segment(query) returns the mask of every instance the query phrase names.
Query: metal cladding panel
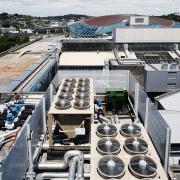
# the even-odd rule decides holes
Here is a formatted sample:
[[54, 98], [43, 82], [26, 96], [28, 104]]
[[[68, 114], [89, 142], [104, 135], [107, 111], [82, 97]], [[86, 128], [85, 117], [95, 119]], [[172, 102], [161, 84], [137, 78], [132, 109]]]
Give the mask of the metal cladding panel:
[[[166, 122], [162, 116], [151, 101], [149, 103], [148, 123], [148, 132], [153, 142], [160, 157], [164, 164], [166, 156], [165, 155], [167, 132], [167, 128], [169, 128], [168, 124]], [[169, 143], [169, 148], [170, 146], [170, 141]]]
[[167, 85], [169, 84], [173, 84], [171, 83], [175, 84], [175, 89], [180, 88], [180, 80], [179, 82], [180, 76], [180, 72], [178, 71], [176, 71], [177, 73], [176, 79], [168, 79], [168, 72], [173, 72], [171, 71], [145, 71], [146, 76], [145, 81], [145, 88], [146, 92], [165, 92], [169, 91], [167, 89]]
[[50, 87], [49, 85], [48, 90], [47, 88], [45, 95], [44, 93], [45, 101], [46, 111], [48, 111], [51, 105], [50, 102]]
[[30, 128], [30, 130], [34, 132], [34, 135], [32, 139], [32, 153], [33, 155], [36, 148], [38, 143], [38, 142], [43, 131], [43, 123], [42, 106], [43, 104], [42, 99], [41, 101], [36, 108], [34, 112], [29, 120]]
[[19, 180], [23, 179], [28, 167], [28, 160], [27, 141], [26, 137], [27, 133], [27, 129], [25, 125], [21, 132], [15, 143], [9, 153], [7, 157], [4, 161], [2, 165], [0, 171], [1, 169], [2, 177], [1, 175], [2, 180]]
[[[165, 156], [166, 142], [167, 128], [169, 128], [168, 124], [166, 122], [154, 105], [151, 101], [152, 100], [149, 100], [148, 109], [149, 110], [148, 115], [148, 123], [147, 130], [156, 149], [163, 163], [165, 162]], [[146, 98], [148, 98], [147, 94], [144, 91], [140, 85], [139, 87], [139, 98], [138, 107], [139, 113], [143, 122], [145, 122], [146, 110]], [[129, 88], [130, 86], [130, 90], [129, 92], [132, 99], [134, 100], [135, 94], [135, 85], [137, 82], [131, 72], [129, 77], [130, 81]], [[170, 141], [169, 143], [169, 148], [170, 146]]]
[[132, 74], [130, 71], [129, 76], [129, 93], [132, 99], [134, 100], [135, 96], [135, 84], [138, 83], [138, 82]]
[[146, 85], [146, 92], [166, 92], [167, 90], [167, 78], [168, 74], [166, 70], [166, 72], [160, 71], [147, 71]]
[[138, 103], [139, 109], [139, 113], [144, 123], [145, 120], [146, 108], [146, 98], [148, 98], [148, 96], [147, 95], [141, 87], [139, 87], [139, 105]]

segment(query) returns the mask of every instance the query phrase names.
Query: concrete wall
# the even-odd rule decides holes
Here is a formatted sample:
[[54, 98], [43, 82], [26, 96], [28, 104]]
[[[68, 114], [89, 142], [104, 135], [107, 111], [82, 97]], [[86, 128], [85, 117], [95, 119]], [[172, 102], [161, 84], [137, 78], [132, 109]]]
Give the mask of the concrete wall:
[[[149, 25], [149, 16], [132, 16], [128, 17], [129, 26], [130, 25]], [[139, 18], [143, 19], [142, 18], [145, 20], [141, 23], [139, 22], [138, 24], [136, 21], [136, 17], [137, 19]]]
[[[114, 49], [116, 49], [122, 51], [124, 50], [124, 43], [115, 43], [111, 41], [107, 42], [92, 42], [94, 41], [85, 42], [81, 41], [77, 42], [70, 41], [72, 42], [62, 41], [62, 51], [95, 51], [99, 50], [100, 51], [111, 51]], [[134, 51], [171, 51], [174, 47], [174, 43], [178, 44], [180, 48], [180, 43], [175, 42], [169, 43], [168, 42], [164, 43], [151, 43], [145, 42], [147, 43], [128, 43], [128, 49]]]
[[144, 87], [144, 66], [142, 65], [137, 65], [131, 64], [127, 65], [129, 64], [125, 65], [126, 64], [118, 65], [111, 65], [111, 60], [110, 63], [110, 70], [130, 70], [131, 72], [137, 80], [141, 86], [142, 87]]
[[[119, 43], [124, 43], [143, 42], [180, 42], [180, 28], [158, 28], [160, 27], [152, 28], [145, 28], [127, 27], [117, 28], [119, 27], [113, 27], [113, 32], [114, 32], [113, 37], [114, 42]], [[115, 31], [114, 29], [115, 28]]]
[[[176, 89], [180, 88], [180, 71], [149, 71], [145, 70], [144, 85], [145, 91], [148, 92], [168, 92], [167, 88], [167, 84], [170, 83], [175, 83], [176, 85]], [[168, 79], [168, 72], [177, 72], [177, 78], [175, 79]]]

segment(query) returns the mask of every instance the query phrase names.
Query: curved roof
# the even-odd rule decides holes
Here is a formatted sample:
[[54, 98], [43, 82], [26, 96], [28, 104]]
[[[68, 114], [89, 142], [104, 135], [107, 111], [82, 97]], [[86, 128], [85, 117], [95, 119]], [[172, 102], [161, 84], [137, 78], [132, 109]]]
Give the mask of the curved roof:
[[68, 26], [72, 32], [78, 35], [83, 36], [96, 36], [111, 32], [112, 32], [112, 27], [115, 26], [125, 26], [126, 23], [123, 22], [109, 25], [105, 26], [95, 26], [89, 25], [87, 24], [82, 21], [78, 21], [78, 22], [71, 24]]
[[[89, 37], [94, 36], [98, 36], [103, 34], [112, 32], [112, 27], [115, 26], [126, 26], [126, 22], [124, 22], [122, 21], [126, 19], [126, 17], [122, 15], [111, 15], [107, 16], [95, 17], [82, 21], [81, 21], [71, 24], [68, 26], [71, 31], [75, 34], [81, 36], [85, 36]], [[180, 27], [180, 23], [174, 21], [152, 16], [150, 16], [149, 19], [149, 26], [167, 26]]]
[[89, 25], [96, 26], [105, 26], [113, 24], [120, 23], [124, 20], [125, 20], [125, 17], [122, 15], [110, 15], [108, 16], [94, 17], [83, 21], [85, 22], [85, 23]]
[[164, 18], [152, 17], [153, 16], [149, 17], [149, 22], [157, 24], [164, 26], [171, 26], [175, 23], [171, 20], [163, 19]]

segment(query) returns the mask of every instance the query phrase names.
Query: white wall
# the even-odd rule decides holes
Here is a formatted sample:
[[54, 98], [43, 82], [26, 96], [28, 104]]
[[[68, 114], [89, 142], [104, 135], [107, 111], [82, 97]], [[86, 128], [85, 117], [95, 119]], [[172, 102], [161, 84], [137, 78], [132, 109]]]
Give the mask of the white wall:
[[140, 28], [126, 27], [122, 28], [116, 27], [112, 27], [116, 29], [113, 29], [113, 40], [117, 43], [125, 43], [132, 42], [130, 43], [137, 42], [180, 42], [180, 28]]
[[[130, 16], [130, 20], [129, 24], [132, 25], [149, 25], [149, 16]], [[144, 20], [144, 22], [142, 23], [136, 23], [135, 20], [137, 18], [143, 18]]]

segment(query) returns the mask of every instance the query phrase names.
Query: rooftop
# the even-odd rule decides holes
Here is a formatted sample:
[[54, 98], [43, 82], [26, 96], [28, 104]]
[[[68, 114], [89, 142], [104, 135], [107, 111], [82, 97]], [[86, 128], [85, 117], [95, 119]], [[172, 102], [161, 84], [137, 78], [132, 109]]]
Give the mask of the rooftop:
[[158, 100], [164, 108], [166, 110], [176, 111], [180, 111], [180, 90], [174, 90], [176, 91], [172, 91], [162, 95], [158, 97], [156, 97], [156, 100]]
[[63, 52], [61, 56], [60, 57], [59, 65], [62, 66], [102, 66], [106, 65], [104, 63], [105, 58], [115, 58], [113, 52], [98, 52], [100, 53], [94, 52]]
[[16, 79], [19, 76], [26, 70], [30, 67], [31, 67], [33, 63], [35, 63], [39, 60], [40, 56], [40, 54], [26, 54], [20, 57], [21, 58], [17, 57], [19, 55], [17, 54], [9, 54], [5, 56], [0, 58], [0, 91], [2, 91], [6, 86], [10, 84], [11, 81]]

